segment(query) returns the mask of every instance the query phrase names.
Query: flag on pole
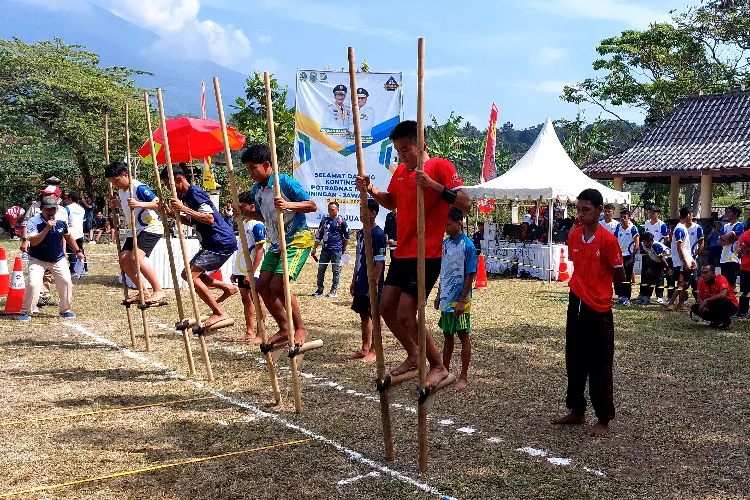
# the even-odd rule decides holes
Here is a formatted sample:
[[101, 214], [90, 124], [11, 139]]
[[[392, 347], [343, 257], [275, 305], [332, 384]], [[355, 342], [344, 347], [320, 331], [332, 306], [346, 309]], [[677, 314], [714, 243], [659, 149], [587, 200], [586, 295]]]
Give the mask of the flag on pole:
[[[203, 188], [207, 190], [216, 190], [217, 188], [215, 178], [212, 172], [210, 167], [211, 161], [210, 157], [205, 157], [203, 164]], [[201, 96], [201, 100], [202, 116], [204, 120], [206, 117], [205, 92], [205, 82], [206, 81], [202, 80]]]
[[[482, 171], [482, 181], [486, 182], [495, 178], [497, 174], [495, 162], [496, 140], [496, 131], [498, 112], [497, 106], [493, 103], [491, 109], [486, 146]], [[478, 211], [481, 213], [491, 213], [494, 209], [494, 200], [482, 198], [478, 200]]]

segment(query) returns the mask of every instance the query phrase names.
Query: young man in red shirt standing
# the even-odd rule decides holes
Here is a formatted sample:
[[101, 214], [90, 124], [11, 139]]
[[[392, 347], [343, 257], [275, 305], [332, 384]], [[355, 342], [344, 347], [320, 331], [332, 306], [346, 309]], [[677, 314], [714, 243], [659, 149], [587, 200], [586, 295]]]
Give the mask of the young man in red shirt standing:
[[[368, 176], [357, 177], [357, 189], [366, 188], [368, 193], [383, 207], [389, 210], [397, 209], [398, 245], [391, 260], [380, 301], [381, 314], [386, 324], [407, 352], [407, 358], [401, 365], [392, 371], [392, 375], [402, 374], [417, 367], [419, 357], [418, 346], [417, 311], [417, 184], [424, 189], [425, 225], [425, 274], [426, 296], [430, 292], [440, 274], [443, 237], [449, 209], [452, 205], [465, 212], [469, 210], [471, 202], [467, 193], [461, 189], [462, 181], [453, 164], [445, 159], [428, 157], [425, 144], [417, 144], [417, 122], [409, 120], [400, 123], [391, 131], [390, 138], [402, 162], [394, 172], [387, 191], [381, 191], [371, 184]], [[430, 366], [426, 381], [427, 387], [433, 387], [449, 375], [443, 364], [441, 356], [428, 330], [427, 335], [427, 356]], [[416, 171], [418, 154], [421, 148], [424, 153], [424, 172]]]
[[714, 266], [706, 265], [701, 268], [701, 277], [698, 282], [698, 302], [691, 307], [691, 316], [695, 315], [710, 322], [710, 327], [727, 330], [732, 327], [732, 317], [738, 310], [738, 301], [734, 293], [733, 288], [726, 277], [722, 275], [716, 275]]
[[574, 262], [574, 272], [569, 284], [570, 290], [566, 329], [566, 368], [568, 379], [566, 405], [570, 413], [554, 420], [552, 424], [579, 425], [585, 423], [586, 400], [584, 395], [587, 379], [589, 383], [589, 395], [598, 420], [588, 434], [594, 437], [602, 437], [607, 433], [609, 421], [615, 418], [613, 398], [613, 381], [614, 331], [612, 309], [613, 282], [620, 283], [626, 280], [623, 265], [623, 259], [618, 240], [605, 228], [599, 224], [598, 218], [603, 206], [603, 196], [595, 189], [586, 189], [579, 194], [577, 201], [578, 218], [583, 225], [570, 232], [568, 239], [569, 257]]
[[744, 231], [738, 241], [738, 254], [740, 257], [740, 268], [739, 272], [740, 282], [740, 289], [739, 310], [736, 316], [739, 319], [744, 319], [747, 315], [750, 305], [750, 231]]

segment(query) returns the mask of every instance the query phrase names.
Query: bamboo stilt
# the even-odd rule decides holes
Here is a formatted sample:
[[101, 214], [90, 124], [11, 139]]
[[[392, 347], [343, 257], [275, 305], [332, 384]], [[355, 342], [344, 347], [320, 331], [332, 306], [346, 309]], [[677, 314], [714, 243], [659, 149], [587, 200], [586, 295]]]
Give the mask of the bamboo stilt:
[[[239, 205], [239, 195], [235, 179], [230, 147], [226, 129], [226, 123], [218, 78], [214, 76], [213, 81], [223, 141], [228, 176], [234, 209], [233, 213], [238, 226], [242, 250], [248, 270], [248, 277], [251, 287], [251, 293], [256, 313], [256, 332], [260, 336], [262, 343], [266, 343], [267, 337], [254, 277], [250, 274], [251, 266], [250, 251]], [[271, 354], [267, 353], [265, 357], [276, 405], [281, 404], [281, 396], [274, 364]]]

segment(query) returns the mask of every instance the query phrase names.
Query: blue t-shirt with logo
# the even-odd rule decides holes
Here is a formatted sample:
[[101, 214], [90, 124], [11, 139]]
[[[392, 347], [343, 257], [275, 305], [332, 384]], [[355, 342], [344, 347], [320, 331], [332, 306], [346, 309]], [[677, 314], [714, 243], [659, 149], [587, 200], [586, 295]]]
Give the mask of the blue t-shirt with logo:
[[233, 230], [224, 220], [220, 215], [206, 192], [201, 188], [191, 184], [189, 190], [185, 195], [180, 197], [181, 201], [189, 208], [195, 211], [213, 215], [213, 224], [205, 224], [193, 220], [194, 227], [201, 237], [201, 246], [205, 249], [217, 253], [225, 255], [230, 255], [237, 250], [237, 244]]
[[323, 242], [323, 250], [330, 252], [334, 252], [341, 253], [343, 249], [343, 240], [350, 238], [348, 226], [345, 220], [340, 217], [332, 218], [327, 216], [322, 219], [316, 235], [316, 242]]
[[[355, 264], [355, 275], [354, 294], [364, 296], [369, 295], [369, 285], [366, 258], [366, 252], [364, 246], [364, 235], [363, 230], [357, 231], [357, 240]], [[378, 225], [371, 230], [372, 246], [375, 264], [379, 261], [385, 262], [386, 258], [387, 239], [385, 233]], [[384, 275], [385, 265], [378, 279], [378, 295], [381, 294], [384, 282]]]
[[[63, 242], [64, 235], [68, 234], [68, 225], [65, 221], [57, 220], [54, 229], [50, 229], [44, 238], [39, 244], [30, 246], [29, 251], [29, 256], [44, 262], [55, 263], [59, 261], [65, 257]], [[34, 236], [42, 232], [47, 225], [47, 221], [42, 218], [41, 213], [27, 220], [27, 237]]]

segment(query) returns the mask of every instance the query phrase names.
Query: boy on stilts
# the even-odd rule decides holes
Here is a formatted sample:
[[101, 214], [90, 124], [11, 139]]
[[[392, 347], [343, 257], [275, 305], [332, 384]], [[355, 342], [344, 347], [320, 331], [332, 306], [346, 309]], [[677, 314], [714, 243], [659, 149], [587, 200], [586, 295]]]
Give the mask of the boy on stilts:
[[[362, 339], [362, 349], [346, 357], [349, 359], [360, 359], [366, 363], [375, 361], [376, 357], [375, 350], [372, 346], [372, 319], [369, 294], [369, 286], [364, 234], [365, 227], [357, 233], [356, 246], [356, 255], [355, 268], [350, 288], [350, 292], [353, 297], [351, 309], [360, 315]], [[383, 230], [377, 225], [376, 218], [380, 207], [374, 199], [367, 199], [370, 215], [370, 225], [374, 263], [374, 274], [378, 282], [378, 297], [382, 293], [387, 244], [386, 236]]]
[[[389, 210], [397, 209], [397, 220], [399, 241], [390, 264], [381, 299], [382, 318], [407, 352], [407, 359], [390, 374], [399, 375], [417, 368], [419, 360], [417, 310], [418, 306], [417, 263], [417, 184], [423, 188], [425, 213], [430, 215], [425, 219], [425, 291], [429, 294], [439, 275], [443, 236], [449, 208], [453, 206], [467, 212], [472, 204], [468, 195], [462, 188], [463, 182], [451, 161], [440, 158], [430, 158], [426, 151], [426, 143], [417, 144], [417, 125], [415, 121], [408, 120], [400, 123], [394, 127], [389, 136], [403, 163], [398, 166], [393, 175], [387, 191], [381, 191], [370, 182], [369, 176], [357, 176], [356, 189], [364, 189], [383, 207]], [[441, 356], [431, 335], [427, 331], [426, 348], [430, 369], [426, 378], [426, 388], [435, 387], [449, 375]], [[424, 171], [417, 171], [418, 154], [422, 149], [424, 157]]]
[[568, 378], [566, 404], [571, 413], [553, 420], [551, 424], [580, 425], [585, 423], [586, 400], [584, 395], [587, 379], [589, 384], [589, 395], [598, 420], [588, 434], [593, 437], [603, 437], [608, 432], [608, 424], [615, 416], [613, 397], [614, 328], [612, 310], [613, 282], [620, 283], [626, 280], [623, 268], [623, 259], [618, 240], [597, 221], [603, 205], [603, 196], [595, 189], [584, 189], [577, 198], [578, 217], [583, 225], [571, 231], [568, 238], [569, 258], [573, 261], [575, 270], [569, 284], [570, 290], [566, 329], [566, 369]]
[[461, 342], [461, 373], [455, 387], [455, 391], [462, 391], [467, 387], [468, 369], [471, 357], [470, 328], [470, 317], [472, 289], [478, 263], [476, 247], [464, 232], [462, 226], [464, 215], [458, 208], [450, 207], [446, 228], [447, 237], [443, 242], [439, 289], [433, 305], [441, 314], [438, 326], [444, 333], [443, 364], [448, 370], [454, 349], [454, 336], [457, 334]]
[[[135, 258], [139, 260], [141, 276], [151, 285], [151, 295], [145, 299], [148, 304], [156, 304], [164, 299], [165, 294], [159, 282], [157, 274], [146, 260], [164, 233], [163, 225], [158, 213], [159, 200], [149, 186], [135, 179], [132, 180], [135, 197], [131, 197], [128, 166], [121, 162], [112, 162], [105, 168], [105, 176], [114, 187], [118, 189], [119, 199], [125, 217], [126, 225], [130, 232], [123, 245], [119, 257], [120, 266], [125, 273], [138, 289]], [[136, 231], [138, 250], [137, 257], [133, 252], [132, 231]], [[127, 300], [135, 305], [140, 299], [138, 292]], [[131, 212], [130, 208], [134, 208], [134, 220], [131, 220]]]
[[[257, 289], [267, 308], [278, 324], [280, 330], [267, 341], [267, 345], [288, 343], [288, 328], [294, 328], [294, 343], [300, 345], [305, 344], [308, 333], [301, 316], [298, 302], [295, 295], [291, 294], [293, 326], [288, 324], [285, 305], [283, 274], [283, 265], [281, 261], [280, 238], [285, 237], [289, 278], [294, 281], [298, 277], [313, 246], [313, 237], [307, 225], [305, 214], [315, 212], [317, 208], [316, 204], [304, 190], [298, 181], [285, 174], [279, 174], [279, 185], [282, 197], [274, 197], [273, 172], [270, 148], [264, 144], [257, 144], [249, 147], [242, 153], [241, 160], [254, 182], [252, 193], [258, 211], [249, 213], [253, 219], [265, 221], [267, 236], [270, 245], [262, 263]], [[285, 234], [279, 236], [276, 221], [276, 209], [283, 211]]]
[[[238, 287], [215, 279], [209, 274], [219, 270], [232, 256], [237, 249], [237, 244], [233, 230], [223, 219], [205, 191], [201, 188], [190, 183], [181, 167], [173, 166], [173, 173], [176, 193], [172, 193], [171, 207], [165, 207], [168, 216], [174, 218], [179, 215], [183, 224], [194, 226], [201, 238], [201, 250], [190, 260], [190, 268], [196, 293], [212, 311], [212, 315], [205, 321], [204, 328], [208, 329], [213, 324], [229, 317], [219, 304], [239, 291]], [[222, 291], [222, 295], [216, 300], [210, 292], [210, 287], [215, 287]], [[168, 181], [169, 175], [166, 167], [160, 174], [161, 180]], [[183, 270], [182, 278], [187, 280], [187, 270]]]
[[[261, 344], [261, 339], [255, 335], [255, 309], [253, 299], [251, 295], [251, 284], [249, 280], [254, 279], [257, 284], [260, 274], [260, 267], [264, 258], [264, 247], [266, 240], [266, 230], [263, 222], [253, 219], [252, 215], [256, 210], [256, 204], [251, 192], [247, 191], [239, 194], [239, 209], [243, 217], [243, 226], [247, 239], [251, 262], [249, 267], [245, 261], [244, 252], [239, 252], [234, 263], [232, 278], [232, 282], [237, 284], [241, 296], [246, 324], [246, 333], [236, 339], [253, 344]], [[265, 321], [265, 311], [261, 297], [259, 296], [260, 311], [257, 311], [262, 321]]]

